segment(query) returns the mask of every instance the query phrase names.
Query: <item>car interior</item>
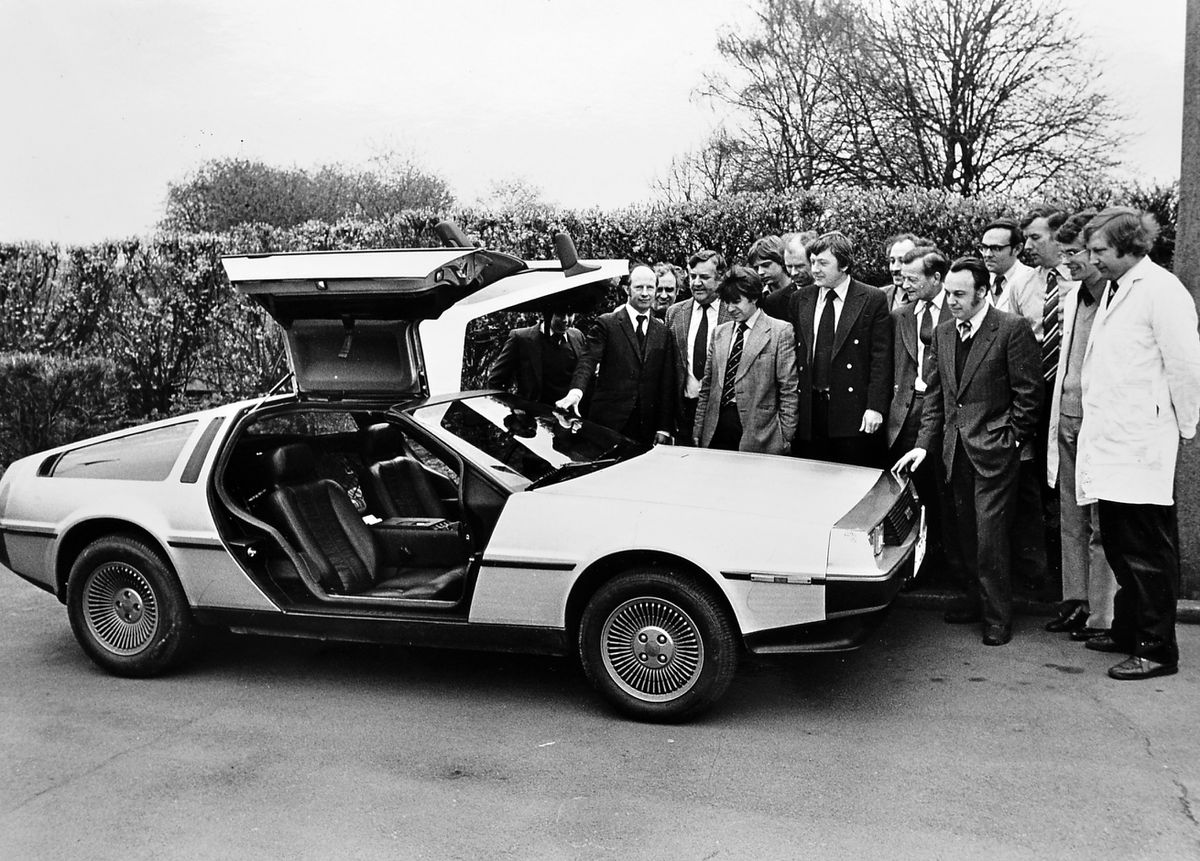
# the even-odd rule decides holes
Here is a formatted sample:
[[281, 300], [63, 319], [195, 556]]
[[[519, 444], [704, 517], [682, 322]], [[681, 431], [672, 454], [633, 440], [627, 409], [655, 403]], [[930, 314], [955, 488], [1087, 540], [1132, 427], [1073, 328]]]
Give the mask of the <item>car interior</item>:
[[[428, 440], [417, 440], [414, 430], [379, 412], [307, 408], [264, 416], [243, 426], [232, 441], [216, 487], [231, 516], [227, 521], [233, 545], [243, 548], [240, 558], [264, 587], [294, 604], [375, 603], [379, 600], [454, 605], [466, 596], [469, 575], [503, 503], [465, 479], [463, 465], [447, 452], [441, 458]], [[464, 506], [464, 486], [471, 489], [477, 504]]]

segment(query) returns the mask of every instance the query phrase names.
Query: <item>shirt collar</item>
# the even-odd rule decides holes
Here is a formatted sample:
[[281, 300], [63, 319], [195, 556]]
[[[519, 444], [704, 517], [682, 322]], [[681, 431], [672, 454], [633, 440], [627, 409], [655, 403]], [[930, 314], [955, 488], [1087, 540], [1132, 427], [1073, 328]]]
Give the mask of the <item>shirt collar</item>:
[[974, 337], [981, 329], [983, 319], [987, 313], [990, 307], [987, 302], [983, 302], [979, 310], [971, 317], [969, 321], [971, 325], [971, 336]]
[[639, 315], [644, 316], [647, 318], [646, 326], [648, 331], [649, 325], [649, 319], [653, 315], [648, 311], [644, 312], [640, 312], [633, 308], [634, 307], [627, 302], [624, 307], [628, 314], [631, 322], [635, 330], [637, 329], [637, 319]]
[[832, 289], [838, 299], [844, 303], [845, 301], [851, 279], [848, 275], [832, 288], [821, 288], [821, 298], [822, 304], [825, 300], [825, 290]]
[[757, 308], [746, 322], [746, 329], [749, 330], [753, 329], [761, 312], [761, 309]]
[[[702, 304], [700, 303], [693, 297], [693, 313], [699, 312], [705, 310]], [[708, 310], [716, 309], [720, 300], [719, 297], [715, 297], [709, 302]]]
[[928, 300], [918, 300], [913, 303], [914, 309], [914, 315], [919, 317], [923, 313], [925, 305], [930, 306], [935, 312], [940, 312], [944, 301], [944, 290], [939, 289], [932, 299]]

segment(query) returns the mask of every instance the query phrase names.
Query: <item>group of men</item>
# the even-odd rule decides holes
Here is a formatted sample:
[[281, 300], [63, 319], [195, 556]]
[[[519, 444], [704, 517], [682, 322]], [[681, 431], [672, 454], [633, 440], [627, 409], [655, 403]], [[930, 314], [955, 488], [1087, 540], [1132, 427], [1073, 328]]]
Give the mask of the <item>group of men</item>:
[[[1177, 671], [1174, 625], [1179, 572], [1173, 486], [1178, 445], [1191, 443], [1200, 415], [1200, 345], [1195, 304], [1181, 282], [1148, 258], [1157, 230], [1150, 216], [1124, 207], [1074, 214], [1043, 205], [1019, 220], [995, 220], [982, 231], [977, 254], [951, 258], [917, 234], [901, 234], [886, 241], [892, 284], [884, 290], [853, 279], [854, 248], [841, 232], [763, 237], [750, 247], [745, 265], [729, 266], [716, 250], [699, 250], [687, 260], [688, 298], [669, 302], [685, 278], [673, 264], [633, 265], [625, 285], [627, 303], [600, 317], [586, 338], [560, 315], [546, 315], [541, 325], [513, 331], [493, 366], [488, 383], [569, 411], [586, 404], [588, 417], [637, 440], [811, 458], [911, 473], [930, 524], [930, 560], [961, 582], [964, 594], [945, 615], [950, 623], [981, 623], [984, 644], [1001, 645], [1011, 640], [1013, 567], [1033, 582], [1045, 576], [1047, 531], [1055, 548], [1061, 531], [1062, 605], [1047, 630], [1065, 632], [1091, 649], [1129, 655], [1108, 671], [1115, 679], [1144, 679]], [[1056, 512], [1049, 530], [1043, 512]]]

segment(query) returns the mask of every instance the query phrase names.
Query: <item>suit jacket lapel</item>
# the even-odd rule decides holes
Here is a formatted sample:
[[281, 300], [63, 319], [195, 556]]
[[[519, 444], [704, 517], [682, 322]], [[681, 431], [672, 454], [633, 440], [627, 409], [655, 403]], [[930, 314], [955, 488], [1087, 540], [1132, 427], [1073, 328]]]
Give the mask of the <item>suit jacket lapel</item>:
[[695, 306], [694, 300], [689, 299], [682, 309], [680, 314], [675, 315], [672, 321], [672, 333], [679, 348], [682, 353], [686, 353], [687, 347], [687, 339], [692, 312]]
[[995, 318], [995, 311], [990, 307], [981, 324], [980, 331], [972, 336], [973, 341], [964, 366], [963, 374], [958, 386], [958, 391], [962, 391], [969, 383], [995, 338], [998, 325]]
[[902, 340], [907, 351], [915, 364], [918, 360], [918, 349], [917, 345], [918, 331], [918, 323], [919, 317], [912, 313], [904, 313], [901, 318], [900, 332]]
[[860, 314], [865, 303], [866, 298], [861, 291], [855, 289], [856, 283], [852, 279], [848, 287], [845, 301], [837, 326], [832, 352], [835, 356], [843, 345], [855, 321]]
[[817, 291], [806, 290], [801, 292], [797, 301], [797, 312], [796, 329], [804, 348], [804, 360], [811, 362], [815, 340], [815, 315]]
[[958, 339], [956, 327], [952, 324], [944, 329], [939, 324], [934, 331], [934, 338], [937, 344], [939, 356], [939, 371], [942, 381], [943, 387], [957, 394], [959, 390], [959, 380], [956, 372], [955, 351]]
[[740, 380], [751, 366], [755, 357], [766, 347], [770, 340], [770, 329], [766, 314], [760, 311], [754, 326], [744, 335], [743, 352], [740, 361], [736, 379]]

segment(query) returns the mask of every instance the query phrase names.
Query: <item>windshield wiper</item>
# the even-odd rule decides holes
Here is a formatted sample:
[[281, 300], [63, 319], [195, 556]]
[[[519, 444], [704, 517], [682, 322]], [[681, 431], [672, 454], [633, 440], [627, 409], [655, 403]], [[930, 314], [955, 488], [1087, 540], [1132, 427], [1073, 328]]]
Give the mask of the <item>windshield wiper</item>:
[[587, 461], [572, 461], [564, 464], [552, 472], [532, 482], [526, 489], [534, 489], [558, 482], [583, 473], [619, 462], [621, 458], [611, 457]]

